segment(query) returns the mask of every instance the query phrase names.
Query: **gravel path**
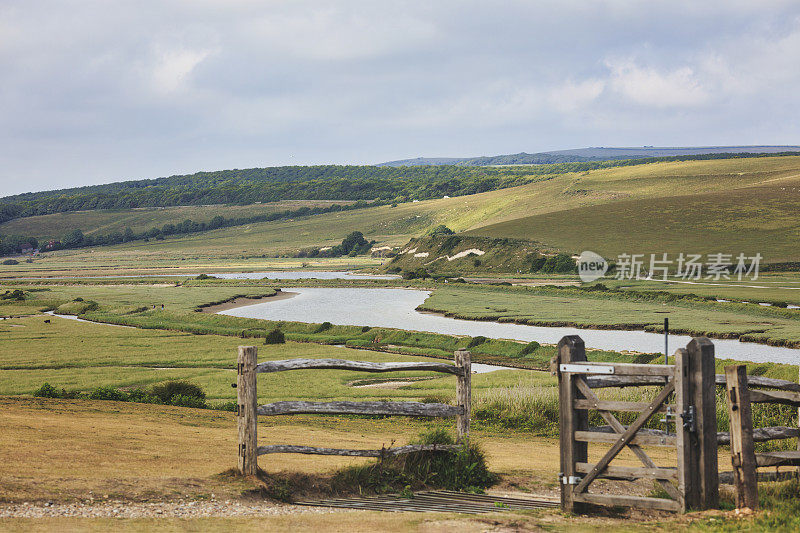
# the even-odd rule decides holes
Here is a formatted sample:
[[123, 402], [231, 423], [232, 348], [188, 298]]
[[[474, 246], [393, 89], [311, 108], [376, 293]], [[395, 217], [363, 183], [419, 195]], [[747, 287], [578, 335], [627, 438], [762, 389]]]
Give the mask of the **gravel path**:
[[40, 503], [0, 504], [0, 518], [86, 517], [101, 518], [107, 517], [127, 518], [178, 517], [182, 518], [201, 517], [242, 517], [299, 514], [317, 514], [334, 512], [332, 509], [260, 502], [213, 501], [189, 501], [142, 503], [128, 503], [120, 501], [76, 503]]

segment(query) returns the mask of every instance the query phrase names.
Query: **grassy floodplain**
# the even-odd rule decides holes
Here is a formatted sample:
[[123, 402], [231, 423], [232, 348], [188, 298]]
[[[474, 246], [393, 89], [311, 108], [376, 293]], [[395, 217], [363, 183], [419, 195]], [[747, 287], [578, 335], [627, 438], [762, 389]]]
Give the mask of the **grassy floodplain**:
[[670, 317], [671, 331], [720, 338], [732, 338], [781, 346], [800, 347], [800, 313], [795, 309], [786, 309], [733, 302], [720, 302], [685, 298], [678, 298], [646, 290], [646, 285], [639, 293], [633, 290], [600, 292], [582, 290], [575, 287], [493, 287], [450, 284], [439, 288], [422, 304], [424, 309], [466, 319], [512, 321], [534, 325], [569, 325], [609, 329], [640, 329], [650, 331], [662, 331], [664, 315]]
[[[125, 390], [175, 379], [187, 379], [204, 387], [211, 406], [222, 406], [235, 398], [235, 346], [259, 341], [240, 336], [259, 322], [194, 312], [198, 305], [242, 294], [271, 294], [275, 284], [254, 280], [140, 280], [52, 280], [17, 286], [27, 289], [30, 299], [0, 306], [0, 314], [27, 309], [26, 316], [0, 322], [0, 401], [3, 405], [3, 449], [22, 449], [22, 443], [48, 435], [62, 435], [34, 452], [40, 459], [36, 470], [21, 476], [20, 463], [31, 455], [10, 454], [0, 469], [4, 482], [0, 498], [12, 501], [47, 499], [67, 502], [91, 491], [99, 500], [165, 498], [178, 494], [191, 499], [234, 498], [254, 487], [245, 481], [222, 474], [235, 463], [235, 421], [232, 413], [179, 407], [84, 400], [31, 399], [28, 395], [46, 381], [58, 387], [88, 390], [98, 386], [113, 386]], [[554, 494], [558, 469], [556, 379], [545, 372], [505, 370], [473, 376], [475, 436], [486, 452], [491, 469], [503, 475], [502, 487]], [[399, 385], [372, 380], [370, 375], [345, 371], [313, 371], [314, 379], [301, 372], [259, 376], [259, 400], [406, 399], [447, 401], [455, 395], [452, 376], [413, 382], [423, 374], [406, 372], [379, 376], [403, 382]], [[301, 416], [260, 421], [261, 443], [313, 443], [335, 447], [372, 447], [406, 442], [430, 427], [452, 427], [449, 423], [412, 420]], [[315, 325], [284, 324], [288, 336], [315, 342], [288, 342], [282, 345], [259, 345], [259, 360], [293, 357], [331, 357], [378, 361], [414, 359], [412, 355], [343, 348], [324, 343], [352, 343], [375, 333], [355, 327], [337, 327], [315, 334]], [[324, 477], [337, 469], [363, 463], [364, 459], [294, 456], [281, 456], [279, 462], [265, 457], [261, 466], [277, 476], [286, 471]], [[397, 332], [395, 338], [385, 337], [396, 346], [408, 343], [404, 349], [437, 350], [444, 356], [470, 339]], [[92, 318], [114, 318], [120, 322], [137, 323], [145, 328], [130, 328], [55, 318], [47, 325], [38, 309], [51, 306]], [[580, 525], [584, 519], [543, 513], [498, 515], [498, 523], [552, 524], [554, 519], [567, 528]], [[457, 301], [473, 303], [526, 289], [491, 286], [462, 286]], [[672, 518], [658, 517], [652, 527], [716, 529], [720, 524], [701, 518], [697, 523], [674, 523]], [[499, 353], [525, 345], [492, 340], [473, 348], [475, 355]], [[790, 510], [768, 495], [765, 503], [775, 509], [754, 519], [792, 520]], [[780, 419], [788, 425], [795, 423], [789, 408], [775, 413], [757, 413], [758, 423]], [[342, 280], [325, 283], [342, 286], [385, 286], [395, 282], [376, 280]], [[426, 516], [399, 517], [398, 528], [430, 523]], [[763, 365], [764, 375], [796, 374], [796, 368]], [[544, 346], [530, 362], [544, 367], [553, 347]], [[674, 459], [662, 450], [648, 450], [659, 464], [669, 465]], [[202, 325], [223, 334], [194, 334], [180, 329]], [[646, 390], [623, 392], [625, 399], [641, 400], [654, 392]], [[451, 286], [409, 281], [409, 286], [428, 286], [447, 293]], [[624, 522], [617, 518], [598, 519], [610, 527], [622, 527]], [[206, 441], [217, 445], [202, 447], [187, 460], [186, 451]], [[625, 356], [593, 352], [589, 357], [603, 359]], [[636, 460], [627, 452], [618, 463], [636, 465]], [[105, 522], [85, 521], [82, 526], [99, 529]], [[292, 517], [285, 524], [307, 524], [304, 517]], [[30, 527], [32, 523], [17, 519], [13, 527]], [[720, 450], [720, 465], [728, 461], [727, 450]], [[198, 527], [217, 527], [208, 521], [198, 521]], [[91, 301], [98, 303], [94, 310], [82, 307]], [[645, 484], [638, 488], [645, 495], [652, 489]], [[467, 530], [475, 523], [459, 518]], [[592, 457], [598, 458], [603, 450], [595, 448]], [[717, 515], [721, 524], [728, 523], [724, 515]], [[142, 522], [129, 522], [133, 529]]]

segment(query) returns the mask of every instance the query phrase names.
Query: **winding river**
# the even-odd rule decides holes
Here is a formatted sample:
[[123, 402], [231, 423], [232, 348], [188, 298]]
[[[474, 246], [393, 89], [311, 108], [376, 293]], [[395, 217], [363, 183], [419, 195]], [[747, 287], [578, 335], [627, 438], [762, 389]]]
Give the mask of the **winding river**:
[[[297, 293], [293, 298], [265, 302], [219, 312], [238, 317], [320, 323], [326, 321], [341, 325], [361, 325], [457, 335], [485, 336], [491, 338], [502, 338], [545, 343], [556, 343], [565, 335], [580, 335], [588, 347], [615, 351], [664, 352], [664, 335], [639, 331], [624, 331], [585, 329], [565, 327], [545, 327], [456, 319], [428, 313], [422, 313], [415, 310], [429, 295], [430, 291], [384, 288], [284, 288], [286, 292]], [[713, 339], [717, 357], [752, 362], [775, 362], [793, 364], [800, 364], [800, 350], [731, 340]], [[669, 353], [689, 342], [691, 337], [683, 335], [669, 335]]]

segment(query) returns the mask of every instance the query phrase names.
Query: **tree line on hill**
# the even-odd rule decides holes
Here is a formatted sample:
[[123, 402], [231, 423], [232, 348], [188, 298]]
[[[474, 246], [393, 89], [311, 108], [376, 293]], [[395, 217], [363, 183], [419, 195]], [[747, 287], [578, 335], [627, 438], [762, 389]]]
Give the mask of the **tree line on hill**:
[[[144, 232], [135, 232], [129, 227], [122, 232], [116, 232], [108, 234], [84, 234], [79, 228], [69, 231], [60, 239], [41, 243], [34, 237], [15, 235], [0, 235], [0, 256], [20, 254], [27, 250], [50, 251], [95, 246], [119, 244], [139, 240], [162, 240], [168, 237], [260, 222], [265, 222], [331, 212], [378, 206], [381, 202], [371, 202], [359, 201], [348, 205], [335, 204], [324, 207], [302, 207], [297, 209], [245, 217], [228, 218], [218, 215], [207, 222], [196, 222], [189, 219], [176, 224], [167, 223], [162, 228], [154, 227]], [[351, 247], [345, 254], [338, 253], [335, 255], [345, 255], [351, 252]], [[358, 245], [363, 247], [364, 243], [357, 241]]]
[[283, 167], [198, 173], [193, 175], [25, 194], [0, 199], [0, 223], [16, 218], [64, 212], [85, 210], [220, 204], [243, 205], [289, 200], [333, 200], [398, 202], [471, 194], [523, 184], [530, 180], [530, 170], [516, 169], [478, 169], [447, 166], [408, 168], [352, 166], [332, 166]]
[[643, 158], [639, 159], [574, 162], [521, 166], [480, 167], [451, 165], [411, 166], [398, 167], [382, 166], [329, 165], [272, 167], [204, 172], [146, 180], [140, 180], [24, 194], [0, 198], [0, 223], [16, 218], [72, 211], [103, 209], [122, 209], [187, 205], [230, 204], [239, 205], [286, 200], [335, 200], [399, 202], [472, 194], [519, 185], [558, 174], [621, 166], [640, 165], [654, 162], [796, 155], [792, 152], [777, 154], [706, 154]]

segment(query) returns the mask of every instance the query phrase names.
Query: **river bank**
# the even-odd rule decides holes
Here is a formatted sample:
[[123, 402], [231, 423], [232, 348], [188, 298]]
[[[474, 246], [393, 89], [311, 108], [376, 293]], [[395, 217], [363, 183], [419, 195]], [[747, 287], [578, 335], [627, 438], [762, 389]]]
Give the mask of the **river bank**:
[[276, 290], [275, 294], [271, 296], [265, 296], [260, 298], [246, 297], [239, 297], [230, 301], [202, 308], [200, 312], [207, 313], [217, 313], [264, 302], [265, 298], [272, 302], [289, 299], [297, 295], [299, 293]]
[[[287, 289], [298, 294], [291, 302], [270, 301], [227, 310], [221, 314], [245, 318], [319, 323], [328, 322], [341, 325], [398, 328], [403, 330], [456, 335], [482, 336], [489, 338], [556, 344], [564, 335], [580, 335], [587, 347], [622, 352], [664, 353], [664, 334], [637, 329], [618, 329], [611, 325], [607, 329], [569, 326], [562, 324], [541, 326], [486, 319], [480, 320], [450, 317], [438, 314], [422, 313], [418, 310], [430, 295], [430, 291], [402, 289], [322, 288], [297, 288]], [[729, 339], [714, 339], [718, 358], [757, 362], [778, 362], [788, 364], [800, 364], [800, 350], [790, 348]], [[686, 334], [669, 334], [668, 347], [670, 353], [687, 344], [692, 338]]]

